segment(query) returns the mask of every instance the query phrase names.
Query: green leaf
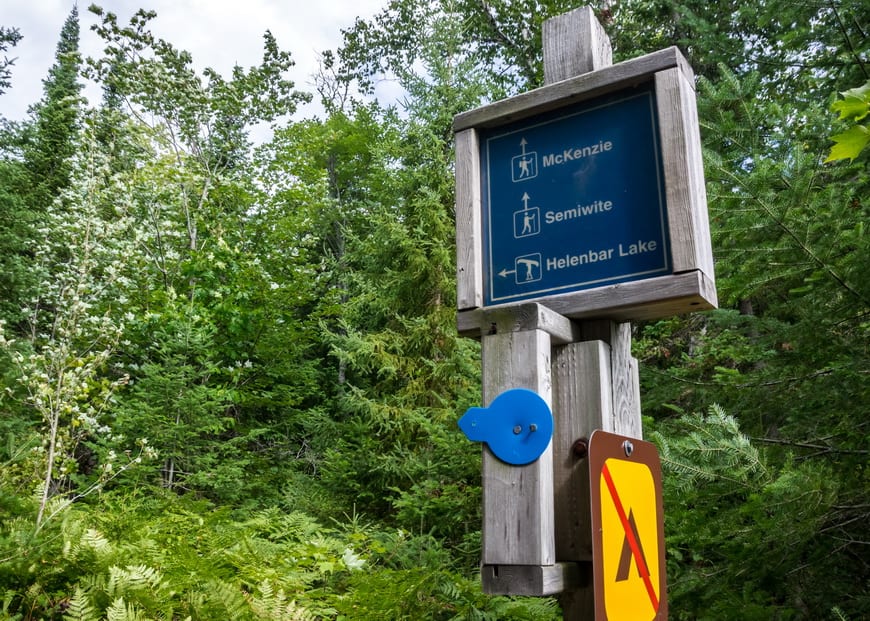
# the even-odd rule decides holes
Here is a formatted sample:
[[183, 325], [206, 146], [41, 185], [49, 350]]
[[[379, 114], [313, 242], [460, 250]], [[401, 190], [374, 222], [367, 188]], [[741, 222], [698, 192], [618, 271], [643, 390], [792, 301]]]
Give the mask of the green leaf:
[[870, 109], [870, 100], [866, 97], [858, 97], [847, 95], [844, 99], [835, 101], [831, 106], [832, 111], [838, 112], [840, 120], [851, 119], [859, 121], [866, 117]]
[[870, 140], [870, 131], [866, 126], [860, 125], [856, 125], [848, 130], [832, 137], [836, 144], [832, 147], [829, 155], [825, 162], [829, 162], [849, 158], [851, 162], [857, 157]]

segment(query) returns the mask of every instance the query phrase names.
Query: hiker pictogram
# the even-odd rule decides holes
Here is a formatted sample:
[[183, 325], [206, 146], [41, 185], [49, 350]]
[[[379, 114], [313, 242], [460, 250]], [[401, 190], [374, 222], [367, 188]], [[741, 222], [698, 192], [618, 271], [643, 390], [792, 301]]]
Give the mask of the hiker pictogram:
[[536, 151], [527, 152], [526, 147], [528, 143], [524, 137], [520, 141], [521, 153], [513, 157], [511, 161], [512, 182], [519, 182], [535, 178], [538, 174], [538, 159]]
[[540, 208], [536, 206], [530, 207], [529, 205], [530, 197], [527, 191], [522, 197], [523, 205], [522, 209], [514, 212], [514, 237], [518, 239], [524, 237], [529, 237], [534, 235], [538, 235], [541, 231]]

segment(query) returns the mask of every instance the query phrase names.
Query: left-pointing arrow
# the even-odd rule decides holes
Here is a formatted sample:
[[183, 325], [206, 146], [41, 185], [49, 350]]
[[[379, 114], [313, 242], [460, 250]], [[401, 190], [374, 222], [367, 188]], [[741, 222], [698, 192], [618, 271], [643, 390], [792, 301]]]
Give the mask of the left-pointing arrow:
[[516, 270], [507, 270], [506, 268], [497, 274], [502, 277], [506, 277], [511, 274], [516, 274]]

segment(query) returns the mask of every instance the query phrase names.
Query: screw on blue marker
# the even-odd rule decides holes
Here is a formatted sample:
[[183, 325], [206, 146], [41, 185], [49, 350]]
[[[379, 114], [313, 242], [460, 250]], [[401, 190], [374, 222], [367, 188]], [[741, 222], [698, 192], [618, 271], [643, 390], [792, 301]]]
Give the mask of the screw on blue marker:
[[538, 459], [550, 443], [553, 431], [553, 418], [548, 404], [535, 392], [525, 389], [510, 389], [497, 396], [487, 408], [473, 407], [468, 409], [458, 422], [460, 428], [470, 441], [485, 442], [496, 457], [510, 465], [526, 465]]

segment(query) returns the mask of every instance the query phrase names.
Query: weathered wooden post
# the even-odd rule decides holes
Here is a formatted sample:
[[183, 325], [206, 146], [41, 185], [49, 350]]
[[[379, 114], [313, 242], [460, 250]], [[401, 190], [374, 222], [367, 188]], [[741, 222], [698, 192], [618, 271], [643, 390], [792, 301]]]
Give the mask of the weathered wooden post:
[[[515, 465], [501, 460], [485, 447], [483, 462], [484, 525], [481, 575], [485, 591], [492, 593], [538, 595], [560, 594], [566, 620], [596, 619], [591, 560], [593, 543], [590, 510], [590, 478], [584, 443], [599, 429], [630, 438], [642, 437], [637, 362], [630, 355], [632, 319], [650, 319], [717, 306], [691, 69], [675, 47], [612, 66], [609, 40], [588, 6], [544, 22], [545, 87], [456, 116], [456, 175], [458, 326], [461, 333], [482, 340], [484, 405], [511, 388], [532, 389], [551, 406], [554, 430], [550, 446], [530, 463]], [[517, 442], [524, 437], [516, 426]]]

